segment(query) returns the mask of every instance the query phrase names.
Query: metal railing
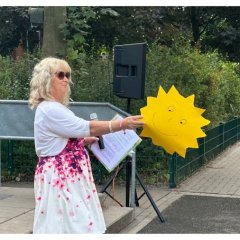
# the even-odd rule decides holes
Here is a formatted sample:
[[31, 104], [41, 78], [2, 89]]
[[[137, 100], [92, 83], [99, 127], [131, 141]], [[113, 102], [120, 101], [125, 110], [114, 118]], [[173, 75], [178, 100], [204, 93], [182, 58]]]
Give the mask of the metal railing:
[[[189, 149], [186, 154], [186, 158], [184, 159], [176, 154], [172, 155], [166, 154], [163, 150], [161, 156], [158, 157], [149, 155], [145, 156], [138, 154], [136, 162], [138, 171], [146, 184], [155, 185], [164, 185], [168, 184], [170, 188], [174, 188], [180, 183], [222, 152], [224, 150], [236, 142], [240, 139], [240, 118], [237, 117], [212, 129], [206, 131], [206, 137], [198, 139], [199, 147], [198, 149]], [[33, 141], [5, 140], [2, 143], [2, 170], [8, 172], [9, 176], [17, 173], [15, 172], [23, 172], [27, 175], [29, 175], [29, 179], [33, 178], [34, 170], [37, 163], [37, 158], [35, 154]], [[93, 155], [91, 155], [93, 172], [96, 183], [101, 184], [105, 182], [109, 178], [109, 174], [99, 161], [95, 159]], [[122, 184], [125, 180], [124, 170], [118, 178]]]
[[240, 117], [235, 117], [234, 119], [224, 123], [222, 123], [218, 126], [205, 132], [207, 137], [198, 139], [199, 147], [198, 149], [190, 149], [187, 151], [185, 159], [175, 154], [170, 158], [169, 163], [169, 187], [174, 188], [180, 183], [204, 165], [214, 158], [228, 147], [235, 143], [239, 140], [240, 134]]

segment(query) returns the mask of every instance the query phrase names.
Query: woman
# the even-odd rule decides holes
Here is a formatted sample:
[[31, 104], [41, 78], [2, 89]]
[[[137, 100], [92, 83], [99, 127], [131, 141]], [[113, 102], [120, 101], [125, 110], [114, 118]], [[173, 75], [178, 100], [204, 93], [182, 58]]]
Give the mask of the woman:
[[67, 62], [60, 59], [50, 57], [42, 60], [34, 67], [30, 84], [30, 92], [29, 103], [32, 109], [36, 108], [34, 127], [35, 149], [39, 159], [35, 172], [34, 185], [35, 199], [36, 203], [33, 230], [33, 233], [104, 233], [106, 229], [104, 218], [93, 178], [89, 156], [87, 151], [83, 146], [90, 144], [99, 139], [93, 136], [97, 136], [120, 130], [137, 128], [143, 126], [143, 122], [139, 121], [142, 117], [140, 115], [127, 117], [120, 121], [87, 121], [76, 116], [67, 107], [70, 97], [71, 69]]

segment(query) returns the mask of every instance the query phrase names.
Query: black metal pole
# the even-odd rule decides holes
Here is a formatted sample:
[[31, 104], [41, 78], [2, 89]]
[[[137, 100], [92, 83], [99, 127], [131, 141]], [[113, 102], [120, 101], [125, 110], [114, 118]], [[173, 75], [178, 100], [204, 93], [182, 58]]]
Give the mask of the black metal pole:
[[[125, 168], [126, 174], [126, 186], [125, 184], [126, 190], [126, 207], [129, 207], [130, 206], [129, 201], [130, 191], [130, 187], [131, 171], [131, 161], [127, 156], [126, 170]], [[127, 112], [130, 113], [130, 105], [131, 99], [129, 98], [127, 98]]]
[[126, 186], [125, 184], [126, 188], [126, 207], [129, 207], [130, 206], [129, 201], [130, 191], [130, 187], [131, 171], [131, 160], [128, 158], [126, 166]]
[[127, 112], [130, 113], [130, 104], [131, 98], [127, 98]]

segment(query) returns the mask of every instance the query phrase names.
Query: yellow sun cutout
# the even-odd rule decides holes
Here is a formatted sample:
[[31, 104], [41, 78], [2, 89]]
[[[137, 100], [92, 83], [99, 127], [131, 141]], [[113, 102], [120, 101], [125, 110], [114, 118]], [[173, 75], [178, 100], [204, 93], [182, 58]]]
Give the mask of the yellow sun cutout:
[[153, 138], [152, 139], [153, 144], [163, 147], [170, 154], [177, 152], [180, 156], [185, 157], [187, 148], [198, 148], [197, 138], [205, 137], [207, 135], [202, 131], [201, 127], [207, 125], [211, 122], [200, 115], [206, 110], [194, 106], [194, 95], [184, 98], [173, 85], [167, 94], [161, 86], [159, 89], [157, 98], [153, 97], [147, 97], [147, 106], [140, 109], [145, 124], [141, 133], [140, 136]]

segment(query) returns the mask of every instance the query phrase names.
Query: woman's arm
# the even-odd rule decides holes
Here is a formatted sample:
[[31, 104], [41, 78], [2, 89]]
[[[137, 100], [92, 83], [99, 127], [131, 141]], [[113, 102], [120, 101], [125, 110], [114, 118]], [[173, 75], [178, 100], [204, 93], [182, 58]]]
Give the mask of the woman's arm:
[[133, 129], [141, 127], [143, 127], [144, 123], [145, 122], [139, 121], [143, 118], [141, 115], [138, 115], [134, 116], [130, 116], [120, 120], [102, 121], [94, 121], [94, 120], [89, 122], [90, 130], [90, 136], [97, 136], [109, 133], [127, 129]]

